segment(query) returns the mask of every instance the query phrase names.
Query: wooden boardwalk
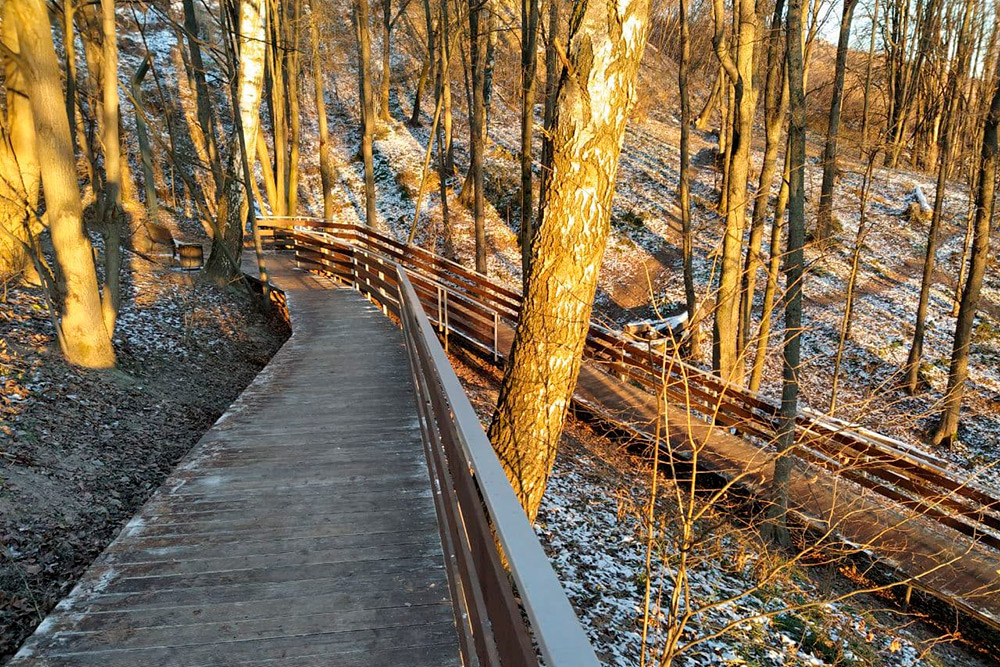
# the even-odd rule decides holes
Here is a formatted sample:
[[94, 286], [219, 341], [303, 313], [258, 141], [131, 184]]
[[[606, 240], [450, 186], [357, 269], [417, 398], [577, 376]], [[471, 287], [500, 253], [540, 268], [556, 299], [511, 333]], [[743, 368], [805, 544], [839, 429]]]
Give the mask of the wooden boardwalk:
[[10, 665], [192, 666], [265, 665], [271, 667], [357, 665], [460, 665], [458, 641], [408, 362], [400, 330], [357, 292], [332, 288], [331, 282], [290, 269], [287, 261], [279, 263], [271, 280], [286, 291], [294, 334], [270, 363], [206, 435], [25, 644]]

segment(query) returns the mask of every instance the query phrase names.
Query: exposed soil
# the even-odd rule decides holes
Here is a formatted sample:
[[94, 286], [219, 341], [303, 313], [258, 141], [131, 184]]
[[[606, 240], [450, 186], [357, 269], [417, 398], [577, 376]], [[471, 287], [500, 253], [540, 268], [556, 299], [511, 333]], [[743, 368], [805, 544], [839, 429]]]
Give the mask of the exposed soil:
[[87, 371], [67, 365], [62, 359], [42, 292], [10, 284], [0, 287], [0, 663], [5, 661], [52, 608], [203, 433], [262, 368], [288, 335], [287, 326], [278, 316], [263, 312], [247, 293], [236, 287], [222, 288], [198, 282], [195, 275], [181, 273], [132, 256], [131, 269], [125, 279], [122, 308], [115, 339], [119, 368], [110, 372]]

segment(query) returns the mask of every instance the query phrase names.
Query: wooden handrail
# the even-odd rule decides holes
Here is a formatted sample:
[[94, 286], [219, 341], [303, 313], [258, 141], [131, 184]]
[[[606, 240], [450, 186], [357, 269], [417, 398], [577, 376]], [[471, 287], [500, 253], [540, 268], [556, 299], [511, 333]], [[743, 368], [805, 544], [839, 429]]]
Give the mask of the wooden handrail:
[[[494, 538], [499, 541], [506, 564], [529, 621], [532, 633], [547, 666], [586, 667], [600, 664], [510, 484], [474, 410], [436, 336], [434, 329], [403, 266], [395, 264], [402, 326], [405, 334], [419, 400], [426, 408], [426, 425], [437, 430], [436, 436], [426, 437], [428, 447], [440, 447], [445, 454], [448, 475], [436, 475], [438, 483], [454, 487], [454, 493], [446, 492], [460, 511], [443, 511], [438, 514], [443, 521], [460, 521], [463, 527], [450, 531], [454, 559], [470, 559], [455, 569], [464, 575], [460, 589], [465, 592], [465, 607], [482, 606], [458, 617], [459, 624], [478, 620], [481, 627], [471, 627], [473, 641], [492, 633], [498, 664], [536, 664], [530, 636], [520, 620], [520, 610], [509, 587], [500, 554], [495, 551]], [[505, 604], [498, 610], [473, 593], [491, 588], [505, 588]], [[472, 643], [481, 662], [492, 662], [493, 654], [489, 647]], [[505, 625], [511, 628], [514, 637], [500, 631]], [[462, 494], [462, 483], [473, 492]], [[472, 571], [479, 581], [467, 580]], [[468, 539], [469, 545], [453, 544]]]
[[[815, 413], [803, 412], [796, 418], [800, 436], [796, 446], [802, 458], [911, 508], [942, 505], [928, 516], [978, 541], [1000, 549], [1000, 499], [989, 490], [953, 473], [931, 458], [895, 444], [889, 439]], [[771, 445], [777, 429], [778, 406], [765, 396], [725, 383], [712, 373], [673, 359], [664, 379], [661, 366], [643, 346], [593, 322], [583, 354], [652, 393], [666, 392], [709, 420]], [[368, 260], [388, 266], [398, 264], [415, 277], [443, 288], [452, 298], [488, 308], [512, 325], [520, 309], [520, 295], [429, 251], [404, 245], [360, 226], [310, 219], [270, 222], [264, 221], [262, 226], [285, 230], [301, 226], [310, 230], [291, 234], [298, 250], [352, 253], [356, 245], [364, 248]], [[501, 356], [495, 348], [495, 331], [488, 337], [469, 315], [465, 320], [457, 313], [447, 328], [457, 339], [480, 351], [492, 349], [494, 356]], [[350, 283], [358, 280], [326, 260], [313, 258], [312, 264], [324, 266]], [[845, 467], [831, 463], [843, 455], [857, 464]], [[421, 303], [428, 312], [434, 312], [434, 304], [426, 299]]]

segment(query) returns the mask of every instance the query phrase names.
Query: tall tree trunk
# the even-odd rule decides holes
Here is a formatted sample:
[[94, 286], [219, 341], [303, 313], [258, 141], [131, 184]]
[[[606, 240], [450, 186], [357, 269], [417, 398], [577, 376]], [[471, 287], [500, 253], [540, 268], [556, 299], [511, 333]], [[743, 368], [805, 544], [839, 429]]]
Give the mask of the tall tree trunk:
[[24, 274], [26, 282], [38, 282], [32, 270], [27, 249], [34, 245], [35, 223], [40, 181], [38, 158], [35, 145], [35, 128], [27, 89], [28, 81], [23, 61], [10, 55], [18, 53], [20, 49], [14, 12], [15, 4], [7, 1], [2, 8], [3, 12], [0, 39], [6, 52], [0, 55], [3, 59], [6, 93], [6, 121], [2, 129], [2, 138], [3, 174], [9, 174], [0, 185], [0, 277], [4, 278], [17, 274]]
[[526, 282], [529, 271], [530, 261], [530, 250], [533, 234], [532, 149], [535, 97], [535, 81], [537, 58], [538, 0], [522, 0], [521, 77], [522, 98], [521, 103], [521, 153], [520, 157], [521, 177], [520, 204], [520, 226], [522, 266], [522, 279]]
[[851, 332], [855, 289], [860, 266], [861, 254], [864, 247], [864, 242], [870, 229], [867, 212], [867, 207], [876, 155], [874, 150], [869, 157], [862, 183], [860, 195], [860, 213], [851, 262], [851, 266], [846, 291], [844, 312], [842, 320], [831, 385], [828, 412], [831, 416], [835, 414], [837, 406], [839, 379], [844, 349]]
[[29, 73], [25, 81], [37, 138], [36, 149], [45, 196], [50, 233], [63, 288], [63, 296], [57, 323], [60, 345], [69, 363], [90, 368], [109, 368], [115, 365], [115, 355], [108, 332], [104, 325], [91, 245], [84, 231], [81, 201], [75, 166], [74, 152], [64, 100], [60, 71], [50, 29], [50, 18], [43, 0], [8, 0], [15, 18], [21, 56]]
[[365, 194], [365, 217], [366, 225], [371, 228], [375, 228], [377, 215], [376, 209], [373, 158], [373, 141], [375, 117], [371, 75], [371, 34], [369, 4], [368, 0], [356, 0], [355, 9], [355, 18], [359, 56], [359, 91], [361, 118], [361, 149], [364, 166]]
[[380, 90], [380, 98], [379, 119], [386, 123], [390, 120], [389, 101], [391, 82], [391, 54], [390, 41], [392, 25], [391, 6], [391, 0], [382, 0], [383, 27], [382, 62], [382, 74]]
[[828, 239], [833, 233], [833, 197], [838, 159], [838, 140], [850, 33], [854, 10], [858, 0], [845, 0], [843, 4], [843, 12], [840, 25], [828, 126], [823, 161], [823, 172], [820, 196], [817, 212], [816, 233], [818, 238], [822, 240]]
[[[259, 131], [260, 106], [263, 92], [267, 41], [265, 26], [267, 8], [264, 0], [240, 0], [238, 6], [238, 26], [233, 26], [238, 32], [238, 45], [239, 49], [237, 70], [229, 74], [238, 76], [238, 110], [243, 137], [254, 138]], [[214, 231], [211, 250], [205, 269], [206, 274], [225, 283], [239, 276], [244, 219], [250, 204], [241, 173], [241, 153], [239, 144], [235, 139], [230, 141], [223, 187], [220, 193], [219, 220]], [[247, 160], [252, 162], [257, 156], [251, 141], [246, 152]]]
[[206, 145], [205, 149], [209, 159], [214, 184], [217, 192], [221, 192], [223, 180], [223, 168], [218, 146], [214, 108], [205, 75], [205, 67], [202, 56], [200, 30], [193, 0], [183, 0], [184, 22], [195, 85], [197, 116]]
[[761, 258], [761, 246], [765, 220], [775, 173], [782, 130], [787, 112], [787, 91], [782, 44], [782, 25], [785, 0], [776, 0], [772, 17], [768, 41], [767, 70], [764, 92], [765, 102], [765, 148], [752, 215], [747, 253], [745, 258], [741, 289], [739, 341], [739, 351], [745, 350], [749, 341], [752, 311], [758, 269], [765, 264]]
[[789, 501], [788, 496], [798, 403], [801, 354], [803, 253], [805, 230], [805, 201], [804, 178], [806, 147], [806, 108], [803, 82], [804, 72], [802, 37], [802, 0], [790, 0], [787, 15], [787, 41], [786, 52], [790, 102], [789, 148], [790, 152], [788, 229], [788, 243], [785, 263], [786, 285], [785, 308], [785, 329], [783, 349], [783, 383], [777, 440], [778, 456], [775, 462], [772, 483], [773, 504], [768, 511], [769, 524], [766, 532], [780, 544], [786, 545], [790, 543], [787, 525]]
[[948, 382], [944, 400], [944, 406], [937, 426], [932, 435], [932, 440], [935, 444], [952, 443], [957, 437], [960, 410], [968, 371], [969, 352], [974, 322], [979, 303], [980, 293], [989, 257], [989, 247], [991, 224], [994, 209], [998, 154], [998, 127], [1000, 123], [1000, 65], [994, 77], [995, 87], [983, 134], [981, 153], [975, 224], [970, 262], [957, 319]]
[[425, 15], [427, 38], [427, 42], [424, 60], [418, 79], [414, 95], [413, 109], [408, 124], [415, 127], [419, 125], [420, 119], [421, 99], [433, 64], [435, 60], [436, 38], [431, 16], [430, 0], [423, 0], [423, 6]]
[[683, 237], [682, 244], [683, 275], [686, 306], [688, 314], [688, 334], [685, 344], [685, 352], [689, 359], [696, 361], [700, 356], [700, 317], [698, 317], [693, 267], [693, 233], [691, 221], [690, 182], [690, 133], [691, 115], [688, 77], [690, 66], [690, 36], [687, 0], [679, 0], [680, 39], [681, 43], [678, 83], [681, 109], [680, 137], [679, 194]]
[[471, 113], [471, 159], [470, 174], [472, 182], [475, 243], [475, 266], [478, 273], [485, 275], [487, 271], [485, 240], [485, 220], [483, 184], [483, 156], [485, 145], [485, 105], [484, 101], [485, 55], [482, 48], [482, 37], [480, 33], [482, 0], [469, 0], [470, 46], [470, 53], [472, 76], [473, 101]]
[[102, 137], [105, 161], [105, 180], [103, 192], [103, 219], [105, 250], [105, 284], [102, 296], [102, 311], [105, 327], [109, 336], [113, 336], [120, 300], [121, 247], [122, 209], [122, 162], [119, 129], [119, 102], [117, 72], [118, 68], [118, 54], [115, 24], [115, 0], [101, 0], [103, 43], [103, 106], [104, 132]]
[[904, 389], [911, 394], [916, 392], [919, 380], [919, 372], [926, 325], [926, 319], [935, 263], [938, 235], [942, 218], [952, 146], [952, 130], [960, 96], [960, 85], [966, 74], [969, 51], [967, 47], [967, 32], [974, 0], [966, 0], [958, 40], [958, 49], [949, 79], [945, 100], [946, 107], [934, 204], [927, 239], [920, 291], [913, 337], [905, 368]]
[[321, 185], [323, 192], [323, 200], [324, 220], [331, 221], [333, 214], [333, 197], [332, 190], [334, 182], [333, 169], [331, 160], [329, 136], [324, 94], [323, 70], [319, 52], [319, 37], [318, 18], [315, 6], [315, 0], [310, 0], [310, 14], [309, 18], [313, 76], [317, 111], [320, 155], [319, 154]]
[[552, 130], [554, 125], [557, 94], [559, 81], [562, 71], [559, 60], [555, 38], [559, 28], [559, 0], [549, 0], [548, 24], [546, 31], [546, 54], [545, 58], [546, 74], [541, 167], [539, 185], [539, 195], [537, 219], [541, 221], [545, 204], [548, 178], [551, 172], [552, 138]]
[[636, 79], [648, 29], [650, 0], [581, 0], [577, 3], [568, 50], [569, 70], [575, 74], [561, 80], [553, 139], [553, 158], [546, 205], [532, 251], [531, 273], [497, 406], [489, 431], [492, 443], [530, 520], [536, 515], [555, 456], [569, 402], [577, 379], [601, 262], [607, 240], [618, 163], [626, 122], [636, 96]]
[[863, 94], [863, 105], [860, 150], [860, 155], [864, 155], [867, 149], [869, 131], [871, 99], [870, 98], [872, 79], [875, 48], [879, 14], [879, 0], [875, 0], [872, 16], [870, 40], [868, 54], [866, 61], [866, 70]]
[[295, 216], [297, 212], [299, 184], [300, 143], [301, 127], [299, 95], [299, 79], [301, 67], [300, 46], [302, 7], [302, 0], [292, 0], [289, 4], [290, 14], [287, 29], [291, 36], [290, 40], [291, 48], [287, 51], [285, 71], [288, 107], [289, 133], [289, 157], [288, 166], [286, 215]]
[[715, 43], [717, 55], [734, 88], [732, 135], [730, 152], [731, 156], [727, 172], [725, 192], [725, 210], [726, 220], [719, 285], [713, 334], [713, 367], [724, 381], [742, 385], [744, 363], [739, 348], [740, 292], [742, 269], [743, 237], [746, 219], [746, 203], [752, 132], [756, 105], [756, 96], [753, 84], [753, 56], [757, 33], [757, 17], [755, 3], [751, 0], [739, 0], [738, 7], [736, 62], [732, 60], [724, 43], [722, 28], [725, 17], [722, 0], [713, 0], [716, 25]]

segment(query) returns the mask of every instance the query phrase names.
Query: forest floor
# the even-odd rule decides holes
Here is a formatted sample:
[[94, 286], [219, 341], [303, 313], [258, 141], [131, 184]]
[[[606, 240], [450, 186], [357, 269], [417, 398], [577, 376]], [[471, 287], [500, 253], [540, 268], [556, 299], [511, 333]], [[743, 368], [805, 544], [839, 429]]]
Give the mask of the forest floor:
[[[692, 550], [689, 594], [694, 607], [731, 600], [691, 619], [680, 643], [692, 642], [675, 664], [691, 667], [713, 665], [841, 665], [847, 667], [904, 667], [922, 665], [957, 667], [986, 667], [992, 660], [918, 614], [906, 613], [881, 596], [856, 594], [858, 573], [850, 562], [835, 562], [835, 567], [795, 565], [776, 580], [761, 587], [760, 566], [764, 560], [784, 557], [755, 538], [757, 532], [735, 523], [721, 505], [704, 518], [714, 537]], [[569, 418], [535, 528], [570, 599], [603, 664], [625, 667], [639, 665], [646, 580], [665, 603], [669, 595], [677, 535], [671, 527], [677, 516], [673, 482], [661, 474], [656, 512], [663, 522], [658, 527], [651, 563], [646, 565], [648, 510], [652, 477], [649, 463], [600, 435], [583, 422]], [[451, 360], [484, 425], [488, 424], [496, 403], [500, 377], [497, 371], [467, 357], [452, 355]], [[646, 642], [648, 656], [659, 655], [664, 641], [662, 612], [657, 614], [654, 606]], [[732, 626], [718, 637], [709, 636], [727, 625]]]
[[236, 286], [223, 288], [197, 281], [197, 275], [178, 271], [129, 254], [121, 310], [114, 341], [119, 367], [112, 371], [86, 371], [63, 362], [42, 291], [9, 283], [0, 287], [0, 481], [0, 663], [9, 657], [153, 492], [180, 459], [257, 374], [288, 335], [287, 326], [278, 316], [262, 312], [256, 301]]

